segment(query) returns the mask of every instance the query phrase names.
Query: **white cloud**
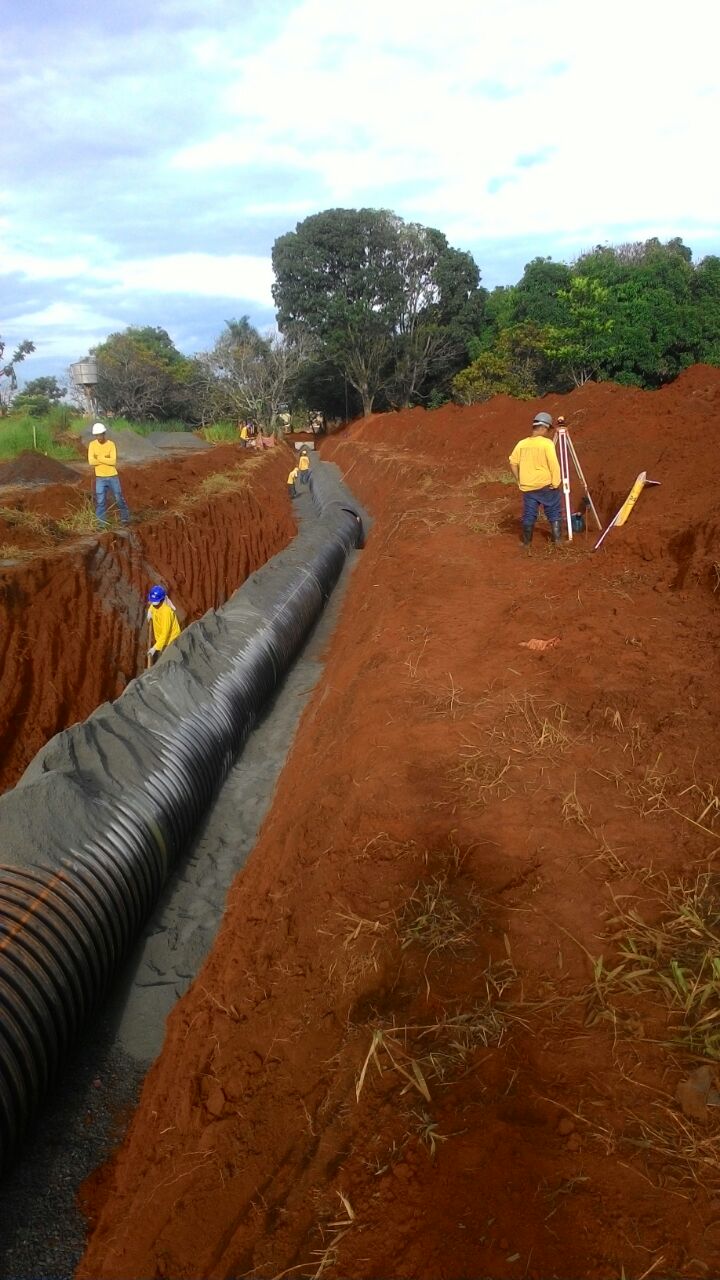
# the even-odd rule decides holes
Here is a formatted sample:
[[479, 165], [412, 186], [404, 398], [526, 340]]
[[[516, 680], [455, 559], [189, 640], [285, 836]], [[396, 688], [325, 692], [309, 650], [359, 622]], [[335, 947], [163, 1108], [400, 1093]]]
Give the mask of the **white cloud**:
[[273, 279], [271, 263], [268, 257], [237, 254], [231, 255], [214, 255], [207, 253], [178, 253], [149, 258], [117, 262], [99, 269], [95, 273], [95, 278], [135, 293], [176, 294], [224, 298], [232, 297], [254, 302], [261, 306], [272, 306], [271, 288]]
[[[223, 107], [238, 123], [176, 153], [172, 163], [183, 170], [251, 170], [255, 166], [295, 171], [317, 186], [318, 204], [383, 202], [382, 191], [403, 184], [407, 193], [394, 206], [407, 216], [428, 217], [463, 240], [588, 228], [605, 238], [615, 225], [661, 221], [678, 229], [698, 219], [717, 226], [718, 182], [712, 158], [720, 104], [714, 40], [692, 39], [692, 57], [677, 46], [699, 31], [709, 35], [717, 23], [715, 0], [687, 0], [680, 18], [668, 22], [656, 0], [606, 0], [593, 23], [592, 12], [569, 0], [445, 0], [439, 13], [436, 0], [367, 0], [359, 6], [333, 0], [305, 0], [293, 9], [277, 38], [248, 57], [224, 55], [232, 79], [222, 94]], [[550, 149], [545, 162], [532, 167], [516, 166], [517, 157]], [[496, 190], [488, 189], [497, 178], [511, 178]]]

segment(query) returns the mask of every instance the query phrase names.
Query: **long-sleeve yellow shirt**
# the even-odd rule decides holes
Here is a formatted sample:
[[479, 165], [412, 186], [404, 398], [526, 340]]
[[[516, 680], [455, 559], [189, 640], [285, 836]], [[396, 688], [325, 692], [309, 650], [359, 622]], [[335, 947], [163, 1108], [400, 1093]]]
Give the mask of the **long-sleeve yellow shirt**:
[[299, 470], [298, 467], [294, 467], [289, 473], [287, 481], [288, 485], [293, 485], [299, 474]]
[[557, 487], [561, 484], [560, 468], [554, 444], [546, 437], [530, 436], [519, 441], [509, 458], [511, 466], [517, 467], [519, 488], [523, 492], [530, 492], [550, 486]]
[[298, 466], [300, 471], [304, 471], [310, 469], [310, 461], [308, 455], [301, 455], [299, 461]]
[[116, 446], [113, 441], [107, 440], [102, 444], [97, 440], [91, 440], [88, 449], [88, 464], [95, 468], [96, 477], [117, 476], [116, 466], [117, 456]]
[[180, 628], [174, 607], [166, 599], [158, 606], [151, 605], [148, 610], [148, 619], [152, 628], [153, 640], [153, 646], [158, 652], [163, 650], [180, 635]]

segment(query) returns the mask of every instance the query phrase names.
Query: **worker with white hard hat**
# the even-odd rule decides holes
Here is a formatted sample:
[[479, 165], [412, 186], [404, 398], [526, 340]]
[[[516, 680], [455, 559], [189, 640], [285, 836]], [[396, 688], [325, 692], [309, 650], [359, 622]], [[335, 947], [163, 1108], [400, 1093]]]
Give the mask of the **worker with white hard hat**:
[[108, 438], [107, 430], [104, 424], [97, 422], [92, 426], [92, 438], [88, 450], [88, 463], [95, 469], [95, 505], [97, 519], [101, 524], [106, 525], [106, 507], [108, 493], [114, 498], [122, 523], [126, 525], [130, 522], [130, 514], [123, 495], [117, 470], [117, 452], [115, 443]]
[[517, 482], [523, 498], [522, 529], [521, 543], [529, 549], [532, 539], [534, 527], [540, 507], [544, 510], [550, 525], [552, 542], [557, 545], [561, 540], [561, 472], [554, 444], [547, 436], [553, 425], [552, 415], [546, 412], [538, 412], [533, 420], [532, 435], [519, 441], [509, 458], [510, 467]]

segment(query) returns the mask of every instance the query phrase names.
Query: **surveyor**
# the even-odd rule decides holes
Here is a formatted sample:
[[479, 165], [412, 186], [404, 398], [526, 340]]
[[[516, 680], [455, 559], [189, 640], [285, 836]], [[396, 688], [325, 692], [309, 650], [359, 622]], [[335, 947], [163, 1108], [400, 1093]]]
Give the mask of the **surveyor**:
[[155, 585], [150, 588], [147, 597], [149, 606], [147, 616], [152, 644], [148, 652], [148, 658], [150, 662], [180, 636], [180, 626], [178, 621], [175, 607], [168, 597], [165, 588], [160, 585]]
[[114, 497], [123, 524], [129, 524], [130, 514], [122, 492], [116, 465], [117, 461], [116, 445], [108, 437], [105, 425], [97, 421], [92, 428], [92, 439], [88, 448], [88, 463], [95, 469], [95, 505], [97, 520], [106, 525], [106, 505], [108, 492]]
[[518, 483], [523, 501], [521, 544], [529, 548], [539, 508], [543, 508], [550, 524], [553, 544], [559, 544], [561, 539], [561, 472], [554, 445], [547, 435], [553, 424], [553, 416], [545, 411], [535, 415], [532, 426], [532, 435], [519, 441], [509, 458], [510, 467]]
[[290, 472], [287, 480], [288, 488], [288, 492], [291, 499], [294, 499], [297, 495], [295, 483], [299, 475], [299, 468], [295, 465]]
[[306, 484], [309, 482], [310, 474], [310, 458], [306, 449], [302, 449], [300, 453], [298, 468], [300, 475], [300, 480], [302, 484]]
[[241, 428], [240, 433], [240, 440], [243, 447], [247, 448], [249, 443], [250, 433], [250, 425], [246, 421]]

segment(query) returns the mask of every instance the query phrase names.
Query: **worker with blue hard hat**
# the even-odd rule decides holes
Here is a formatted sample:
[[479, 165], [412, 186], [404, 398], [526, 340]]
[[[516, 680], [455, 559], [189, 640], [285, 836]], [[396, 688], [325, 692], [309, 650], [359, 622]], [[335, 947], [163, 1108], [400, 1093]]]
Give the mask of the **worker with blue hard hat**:
[[180, 627], [177, 617], [175, 607], [168, 597], [165, 588], [160, 585], [155, 585], [150, 588], [147, 596], [148, 608], [147, 617], [152, 640], [152, 646], [148, 651], [148, 665], [180, 635]]

